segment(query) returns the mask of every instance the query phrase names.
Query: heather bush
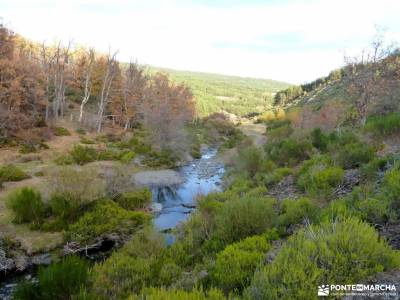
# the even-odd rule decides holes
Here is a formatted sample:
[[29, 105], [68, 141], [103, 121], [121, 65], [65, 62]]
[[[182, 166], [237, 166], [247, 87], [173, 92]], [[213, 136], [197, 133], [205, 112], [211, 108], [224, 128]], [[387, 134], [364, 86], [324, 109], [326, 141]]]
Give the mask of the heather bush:
[[29, 175], [28, 175], [22, 170], [18, 167], [12, 164], [7, 164], [9, 165], [4, 165], [0, 167], [0, 183], [2, 182], [15, 181], [20, 181], [29, 178]]
[[117, 204], [110, 200], [102, 200], [95, 204], [94, 208], [80, 217], [76, 223], [70, 225], [66, 234], [66, 239], [70, 241], [76, 241], [80, 243], [87, 244], [91, 242], [101, 235], [114, 233], [121, 235], [126, 235], [130, 234], [148, 223], [150, 219], [149, 215], [143, 212], [131, 211], [126, 210], [118, 206]]
[[369, 276], [398, 267], [400, 263], [399, 254], [388, 246], [384, 240], [380, 239], [374, 228], [354, 218], [341, 221], [312, 226], [301, 231], [292, 236], [282, 248], [273, 262], [256, 273], [249, 288], [245, 291], [245, 299], [318, 299], [314, 288], [319, 285], [333, 282], [339, 284], [351, 282], [364, 282]]
[[116, 202], [122, 207], [129, 210], [142, 209], [149, 205], [151, 201], [152, 196], [151, 191], [147, 188], [143, 188], [134, 191], [122, 193], [117, 199], [116, 197]]
[[231, 291], [241, 292], [245, 287], [249, 285], [252, 277], [256, 269], [260, 264], [264, 258], [267, 251], [270, 247], [264, 236], [254, 236], [253, 237], [249, 237], [239, 242], [229, 245], [222, 251], [217, 254], [214, 268], [212, 270], [212, 276], [218, 287], [227, 292], [233, 292]]
[[30, 188], [25, 187], [18, 190], [13, 191], [6, 200], [8, 207], [13, 211], [14, 215], [14, 222], [19, 223], [31, 223], [36, 226], [41, 224], [46, 214], [46, 208], [41, 196], [40, 192]]
[[13, 299], [20, 300], [42, 300], [65, 299], [76, 299], [75, 297], [79, 294], [80, 290], [88, 284], [89, 280], [89, 270], [88, 265], [85, 259], [74, 256], [67, 256], [59, 262], [43, 268], [39, 268], [37, 279], [38, 277], [38, 282], [30, 281], [24, 281], [18, 285], [13, 295]]

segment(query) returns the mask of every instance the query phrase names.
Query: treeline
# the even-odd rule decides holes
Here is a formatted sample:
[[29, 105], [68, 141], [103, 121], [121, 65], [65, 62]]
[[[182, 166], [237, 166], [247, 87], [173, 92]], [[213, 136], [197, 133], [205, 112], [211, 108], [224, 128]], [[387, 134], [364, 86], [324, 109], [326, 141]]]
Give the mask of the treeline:
[[328, 83], [333, 81], [340, 80], [345, 74], [344, 69], [339, 69], [329, 72], [331, 73], [327, 76], [319, 78], [311, 82], [299, 85], [290, 86], [290, 87], [275, 94], [274, 99], [274, 105], [284, 106], [292, 102], [296, 99], [307, 94], [312, 91], [326, 85]]
[[0, 136], [5, 137], [15, 137], [25, 130], [46, 125], [50, 122], [66, 117], [74, 119], [88, 128], [95, 129], [100, 132], [106, 123], [128, 129], [139, 123], [149, 126], [156, 135], [157, 142], [161, 147], [170, 136], [170, 131], [174, 128], [180, 128], [182, 124], [193, 119], [195, 115], [195, 103], [190, 89], [186, 86], [173, 84], [166, 75], [158, 73], [151, 76], [138, 63], [121, 64], [117, 59], [117, 52], [99, 53], [92, 49], [73, 47], [72, 43], [65, 45], [60, 43], [50, 46], [27, 41], [0, 24]]

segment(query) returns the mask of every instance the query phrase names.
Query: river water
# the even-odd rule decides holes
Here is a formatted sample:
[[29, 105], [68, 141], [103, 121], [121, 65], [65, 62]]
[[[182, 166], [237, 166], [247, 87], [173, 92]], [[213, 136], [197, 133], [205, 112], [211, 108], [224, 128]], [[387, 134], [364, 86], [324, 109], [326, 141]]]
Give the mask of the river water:
[[[216, 159], [217, 150], [213, 149], [209, 149], [198, 159], [194, 160], [189, 164], [180, 168], [179, 172], [185, 180], [183, 184], [173, 187], [156, 187], [152, 189], [153, 195], [153, 202], [160, 210], [153, 219], [155, 227], [161, 231], [165, 232], [176, 227], [181, 222], [187, 219], [196, 206], [196, 199], [201, 195], [206, 195], [211, 192], [221, 191], [221, 183], [222, 177], [225, 171], [223, 164]], [[167, 244], [173, 242], [173, 236], [167, 233]]]

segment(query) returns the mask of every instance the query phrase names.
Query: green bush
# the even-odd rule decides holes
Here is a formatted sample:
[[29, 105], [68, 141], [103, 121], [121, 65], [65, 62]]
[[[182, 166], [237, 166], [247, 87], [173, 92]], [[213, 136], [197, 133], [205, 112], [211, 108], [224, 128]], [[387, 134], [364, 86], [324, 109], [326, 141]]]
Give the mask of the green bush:
[[32, 144], [25, 143], [20, 146], [19, 153], [24, 154], [26, 154], [33, 153], [37, 151], [37, 148]]
[[227, 244], [254, 235], [260, 234], [274, 225], [276, 220], [276, 213], [274, 207], [277, 202], [273, 199], [261, 197], [245, 197], [238, 198], [225, 202], [216, 215], [215, 218], [216, 227], [215, 232], [215, 237]]
[[212, 271], [212, 276], [220, 288], [227, 292], [235, 291], [240, 292], [244, 288], [250, 284], [250, 281], [256, 269], [264, 258], [267, 251], [270, 247], [265, 237], [259, 236], [253, 236], [228, 246], [222, 251], [217, 254], [215, 265]]
[[80, 164], [78, 165], [83, 165], [87, 163], [92, 162], [96, 160], [98, 156], [96, 150], [93, 148], [85, 146], [77, 145], [75, 145], [71, 151], [70, 154], [72, 157], [75, 163]]
[[130, 192], [126, 192], [120, 195], [116, 200], [117, 203], [122, 207], [126, 209], [132, 210], [145, 208], [151, 201], [152, 195], [151, 191], [147, 188], [143, 188], [135, 191]]
[[31, 223], [37, 226], [41, 224], [45, 216], [46, 210], [45, 206], [42, 200], [41, 193], [31, 188], [24, 187], [11, 193], [7, 199], [7, 204], [10, 209], [14, 212], [15, 216], [14, 221], [18, 223]]
[[69, 226], [66, 236], [67, 240], [76, 241], [80, 243], [88, 243], [92, 241], [96, 238], [105, 234], [115, 233], [123, 235], [129, 234], [141, 227], [149, 222], [150, 216], [143, 212], [129, 211], [122, 208], [112, 201], [110, 200], [103, 200], [96, 204], [92, 211], [87, 212], [75, 223]]
[[48, 267], [39, 269], [38, 274], [38, 282], [23, 282], [18, 285], [13, 295], [13, 299], [20, 300], [42, 300], [65, 299], [75, 299], [74, 297], [79, 293], [80, 289], [86, 286], [89, 280], [89, 272], [87, 263], [84, 259], [74, 256], [67, 256], [60, 262], [53, 264]]
[[63, 127], [57, 127], [52, 131], [54, 131], [54, 135], [57, 136], [69, 136], [71, 135], [69, 131], [69, 130]]
[[299, 199], [287, 199], [282, 202], [281, 207], [281, 213], [278, 220], [280, 225], [286, 227], [291, 226], [289, 225], [299, 224], [303, 223], [305, 219], [312, 221], [316, 218], [318, 209], [316, 205], [311, 202], [308, 198], [301, 198]]
[[238, 172], [247, 174], [250, 178], [254, 177], [255, 174], [261, 170], [263, 158], [263, 152], [258, 148], [254, 146], [252, 146], [242, 149], [239, 150], [239, 156], [237, 160], [237, 168]]
[[378, 172], [382, 172], [388, 165], [389, 163], [393, 163], [393, 158], [389, 156], [384, 156], [386, 157], [376, 157], [368, 163], [363, 165], [361, 168], [361, 174], [364, 179], [369, 180], [375, 180], [378, 174]]
[[343, 168], [348, 169], [358, 167], [372, 160], [375, 156], [375, 151], [369, 146], [365, 144], [358, 142], [350, 143], [338, 148], [335, 150], [336, 154], [335, 157], [338, 162]]
[[51, 220], [48, 220], [42, 227], [42, 229], [47, 230], [53, 230], [60, 231], [68, 228], [68, 224], [75, 222], [81, 214], [83, 210], [82, 201], [73, 197], [72, 195], [68, 194], [60, 194], [62, 193], [52, 195], [49, 201], [50, 212], [52, 216]]
[[71, 155], [67, 154], [59, 154], [54, 160], [54, 162], [55, 164], [63, 166], [64, 165], [70, 165], [75, 163], [74, 159]]
[[311, 132], [310, 136], [311, 136], [312, 145], [319, 150], [323, 152], [326, 151], [329, 143], [329, 137], [323, 133], [321, 129], [320, 128], [316, 128]]
[[82, 128], [78, 128], [74, 131], [78, 134], [81, 135], [86, 135], [86, 130]]
[[200, 289], [195, 289], [191, 291], [179, 290], [175, 289], [155, 288], [147, 288], [138, 296], [133, 295], [127, 299], [130, 300], [140, 300], [144, 299], [159, 300], [224, 300], [226, 299], [222, 292], [214, 288], [211, 289], [205, 292]]
[[117, 160], [120, 158], [120, 152], [115, 150], [116, 149], [103, 149], [105, 150], [96, 151], [96, 154], [94, 160], [106, 161]]
[[268, 158], [275, 162], [277, 164], [281, 166], [292, 166], [297, 164], [300, 162], [309, 158], [311, 153], [312, 147], [311, 143], [307, 140], [297, 140], [293, 138], [288, 138], [280, 142], [274, 143], [266, 143], [266, 151]]
[[157, 281], [157, 268], [158, 260], [165, 246], [164, 238], [161, 234], [147, 227], [145, 230], [138, 231], [128, 243], [119, 251], [115, 252], [106, 260], [102, 263], [96, 264], [93, 270], [93, 291], [97, 299], [126, 299], [129, 295], [140, 292], [143, 287]]
[[0, 167], [0, 182], [16, 181], [20, 181], [29, 178], [29, 175], [28, 175], [22, 170], [18, 167], [14, 165], [10, 164], [8, 164]]
[[326, 197], [330, 195], [335, 187], [339, 185], [343, 181], [344, 171], [339, 167], [331, 166], [330, 159], [323, 156], [317, 156], [312, 159], [305, 162], [300, 170], [298, 174], [297, 183], [298, 187], [305, 191], [311, 195], [315, 196], [320, 195]]
[[391, 207], [397, 211], [399, 211], [398, 212], [400, 216], [400, 171], [397, 167], [393, 167], [393, 168], [385, 173], [383, 181], [382, 188], [383, 193], [387, 196], [391, 204]]
[[390, 203], [386, 199], [382, 199], [368, 198], [369, 199], [362, 200], [356, 203], [359, 214], [361, 218], [369, 223], [374, 225], [379, 224], [384, 224], [388, 222], [390, 218], [392, 213], [390, 209]]
[[80, 143], [89, 145], [90, 144], [95, 144], [96, 142], [83, 136], [81, 137], [80, 138]]
[[318, 299], [315, 289], [319, 285], [329, 283], [345, 284], [365, 281], [369, 276], [398, 267], [400, 263], [399, 254], [388, 246], [384, 240], [380, 239], [377, 232], [370, 226], [354, 218], [339, 222], [326, 223], [303, 230], [291, 237], [281, 249], [272, 264], [266, 266], [254, 275], [251, 286], [245, 291], [245, 299]]
[[266, 186], [271, 186], [278, 183], [285, 177], [291, 174], [292, 174], [292, 170], [289, 168], [277, 168], [277, 169], [266, 175], [265, 175], [263, 180]]
[[368, 118], [365, 127], [366, 130], [371, 132], [378, 136], [385, 136], [393, 134], [400, 132], [400, 113], [389, 113], [391, 114], [376, 116], [372, 116]]
[[151, 167], [162, 167], [171, 168], [175, 167], [178, 160], [178, 158], [171, 150], [166, 149], [159, 152], [152, 151], [146, 154], [148, 155], [144, 158], [143, 163], [148, 166]]
[[132, 162], [136, 155], [136, 153], [132, 151], [128, 151], [121, 155], [119, 159], [122, 163], [127, 164]]
[[276, 141], [280, 141], [289, 137], [293, 132], [294, 131], [289, 120], [284, 119], [282, 120], [274, 120], [266, 123], [267, 127], [266, 132], [269, 140], [276, 142]]

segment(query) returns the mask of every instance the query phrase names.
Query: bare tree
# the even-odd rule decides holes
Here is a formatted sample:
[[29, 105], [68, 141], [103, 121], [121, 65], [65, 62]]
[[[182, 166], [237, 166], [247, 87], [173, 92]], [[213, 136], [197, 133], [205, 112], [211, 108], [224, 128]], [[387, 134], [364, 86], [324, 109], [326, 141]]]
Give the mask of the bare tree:
[[90, 48], [87, 54], [87, 61], [84, 67], [85, 67], [84, 76], [84, 87], [83, 96], [80, 107], [79, 121], [81, 124], [83, 117], [84, 107], [90, 98], [91, 94], [92, 84], [92, 73], [93, 65], [95, 60], [95, 56], [94, 49]]
[[354, 97], [355, 105], [361, 124], [364, 125], [366, 121], [369, 107], [376, 100], [378, 96], [383, 94], [388, 91], [385, 88], [385, 83], [388, 79], [387, 72], [388, 65], [385, 63], [386, 57], [392, 52], [393, 45], [385, 45], [384, 38], [384, 31], [377, 27], [377, 31], [370, 45], [369, 49], [364, 49], [360, 58], [356, 57], [345, 57], [346, 68], [345, 68], [348, 81], [348, 91], [352, 97]]
[[116, 57], [118, 52], [114, 52], [112, 55], [110, 50], [107, 57], [106, 68], [103, 79], [99, 102], [98, 107], [98, 117], [97, 132], [101, 132], [104, 115], [105, 110], [109, 102], [110, 98], [110, 92], [112, 84], [118, 68], [118, 63]]
[[70, 51], [72, 43], [71, 40], [66, 48], [62, 46], [61, 42], [59, 42], [55, 50], [54, 57], [54, 72], [53, 77], [54, 83], [53, 81], [55, 91], [54, 95], [53, 104], [53, 110], [54, 118], [63, 117], [64, 113], [64, 107], [66, 86], [67, 68], [69, 62], [70, 56]]

